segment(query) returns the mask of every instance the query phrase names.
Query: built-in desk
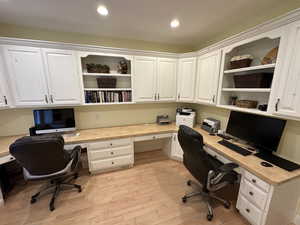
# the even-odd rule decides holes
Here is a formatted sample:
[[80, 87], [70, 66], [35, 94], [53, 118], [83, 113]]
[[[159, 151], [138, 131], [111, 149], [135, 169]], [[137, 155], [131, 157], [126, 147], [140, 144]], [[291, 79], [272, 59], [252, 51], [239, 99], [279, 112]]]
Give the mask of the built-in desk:
[[[220, 159], [237, 163], [241, 168], [242, 175], [240, 192], [239, 193], [237, 207], [244, 216], [254, 225], [286, 225], [294, 220], [295, 212], [300, 193], [300, 170], [289, 172], [277, 167], [264, 167], [260, 164], [262, 160], [254, 156], [243, 156], [218, 143], [221, 138], [216, 136], [212, 136], [198, 126], [195, 129], [203, 135], [206, 149], [208, 153]], [[129, 166], [134, 165], [134, 147], [133, 143], [137, 141], [152, 140], [164, 138], [170, 142], [170, 157], [173, 158], [172, 153], [175, 147], [178, 148], [177, 133], [178, 128], [173, 124], [160, 126], [156, 124], [143, 124], [117, 127], [78, 130], [79, 135], [69, 136], [65, 137], [66, 146], [72, 147], [78, 144], [87, 148], [89, 165], [89, 168], [92, 173], [96, 171], [105, 171], [110, 168]], [[0, 137], [0, 163], [14, 159], [9, 154], [9, 144], [22, 136], [14, 136], [10, 137]]]

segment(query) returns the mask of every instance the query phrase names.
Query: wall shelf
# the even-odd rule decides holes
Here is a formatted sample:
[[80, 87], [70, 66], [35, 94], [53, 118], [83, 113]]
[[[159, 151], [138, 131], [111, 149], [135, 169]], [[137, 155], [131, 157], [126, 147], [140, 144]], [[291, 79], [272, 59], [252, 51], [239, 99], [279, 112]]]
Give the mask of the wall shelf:
[[84, 88], [85, 91], [132, 91], [132, 88]]
[[271, 92], [271, 88], [222, 88], [222, 91], [231, 92]]
[[258, 70], [264, 70], [262, 71], [273, 69], [275, 68], [276, 64], [274, 63], [275, 64], [270, 64], [255, 66], [248, 67], [237, 69], [226, 70], [225, 69], [224, 74], [228, 74], [244, 72], [250, 72]]
[[82, 105], [87, 106], [95, 106], [99, 105], [97, 106], [102, 105], [120, 105], [125, 104], [123, 105], [129, 104], [133, 104], [136, 102], [105, 102], [107, 103], [103, 102], [101, 103], [85, 103]]
[[88, 76], [93, 77], [111, 77], [109, 76], [116, 77], [131, 77], [131, 74], [126, 74], [110, 73], [91, 73], [83, 72], [82, 75], [88, 77]]
[[267, 116], [270, 115], [268, 112], [259, 110], [258, 109], [250, 108], [243, 108], [232, 105], [218, 105], [218, 107], [231, 110], [236, 111], [251, 113], [256, 114], [263, 115]]

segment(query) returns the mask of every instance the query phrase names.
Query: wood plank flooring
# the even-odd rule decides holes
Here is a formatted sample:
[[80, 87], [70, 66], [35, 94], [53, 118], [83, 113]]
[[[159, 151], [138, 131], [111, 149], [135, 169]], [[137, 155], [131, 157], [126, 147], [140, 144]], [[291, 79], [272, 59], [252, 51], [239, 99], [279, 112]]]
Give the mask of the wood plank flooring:
[[[69, 191], [60, 193], [56, 203], [56, 211], [50, 212], [48, 208], [50, 196], [45, 196], [32, 205], [30, 203], [30, 198], [37, 190], [40, 184], [33, 183], [29, 183], [22, 185], [18, 185], [8, 197], [4, 207], [0, 207], [0, 225], [97, 225], [95, 224], [103, 225], [249, 225], [236, 211], [234, 202], [232, 208], [228, 210], [216, 203], [214, 212], [215, 216], [212, 222], [207, 222], [206, 217], [207, 210], [205, 204], [200, 197], [192, 199], [186, 204], [181, 203], [181, 198], [185, 192], [189, 192], [192, 189], [186, 185], [186, 181], [192, 177], [181, 163], [169, 159], [160, 151], [154, 151], [145, 153], [139, 153], [135, 155], [135, 164], [133, 168], [102, 174], [91, 176], [85, 171], [78, 179], [76, 183], [83, 185], [83, 190], [80, 194], [75, 191]], [[228, 193], [232, 193], [232, 188], [228, 191], [220, 194], [227, 195], [234, 200]]]

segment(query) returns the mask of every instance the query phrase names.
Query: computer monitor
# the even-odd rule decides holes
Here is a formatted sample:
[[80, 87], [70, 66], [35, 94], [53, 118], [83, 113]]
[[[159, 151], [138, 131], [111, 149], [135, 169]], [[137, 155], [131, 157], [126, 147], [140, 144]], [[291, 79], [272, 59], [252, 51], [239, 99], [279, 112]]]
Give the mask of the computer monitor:
[[245, 141], [250, 145], [258, 149], [259, 151], [267, 154], [277, 150], [280, 141], [286, 122], [286, 120], [268, 117], [252, 114], [231, 111], [230, 117], [227, 126], [226, 133]]
[[41, 134], [50, 133], [63, 132], [72, 131], [76, 130], [74, 112], [75, 111], [71, 108], [66, 108], [64, 109], [47, 109], [35, 110], [33, 111], [34, 119], [35, 124], [36, 134]]

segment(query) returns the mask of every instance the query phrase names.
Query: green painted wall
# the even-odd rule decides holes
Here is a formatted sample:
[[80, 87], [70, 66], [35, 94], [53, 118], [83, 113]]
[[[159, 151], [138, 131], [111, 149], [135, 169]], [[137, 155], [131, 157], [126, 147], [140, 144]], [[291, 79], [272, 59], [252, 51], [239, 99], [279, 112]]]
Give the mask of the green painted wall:
[[78, 33], [65, 32], [55, 31], [44, 29], [33, 28], [22, 26], [0, 23], [0, 37], [8, 37], [26, 39], [42, 40], [58, 42], [93, 45], [109, 47], [124, 48], [144, 50], [158, 51], [165, 52], [181, 53], [188, 52], [194, 50], [191, 46], [176, 45], [168, 44], [138, 40], [121, 39], [117, 38], [105, 37], [96, 36]]

